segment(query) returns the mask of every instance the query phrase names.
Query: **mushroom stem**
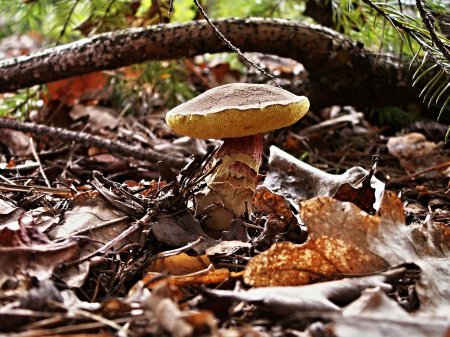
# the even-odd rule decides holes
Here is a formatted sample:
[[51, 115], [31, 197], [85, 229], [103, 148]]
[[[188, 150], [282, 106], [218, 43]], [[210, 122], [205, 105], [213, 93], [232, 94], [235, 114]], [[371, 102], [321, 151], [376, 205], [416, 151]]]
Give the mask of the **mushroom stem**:
[[201, 192], [196, 195], [197, 213], [208, 217], [205, 222], [207, 229], [218, 232], [229, 229], [232, 219], [242, 217], [246, 211], [251, 211], [251, 202], [258, 183], [258, 172], [262, 159], [262, 143], [263, 145], [262, 133], [257, 135], [235, 138], [227, 138], [222, 145], [214, 158], [216, 162], [220, 159], [220, 163], [215, 171], [207, 181], [207, 187]]
[[[249, 136], [236, 138], [226, 138], [215, 156], [215, 160], [221, 160], [221, 163], [212, 177], [210, 181], [219, 182], [231, 179], [234, 181], [231, 183], [237, 187], [252, 187], [252, 185], [257, 183], [256, 179], [262, 159], [262, 153], [263, 139], [262, 134], [258, 134]], [[255, 185], [253, 189], [257, 188]]]

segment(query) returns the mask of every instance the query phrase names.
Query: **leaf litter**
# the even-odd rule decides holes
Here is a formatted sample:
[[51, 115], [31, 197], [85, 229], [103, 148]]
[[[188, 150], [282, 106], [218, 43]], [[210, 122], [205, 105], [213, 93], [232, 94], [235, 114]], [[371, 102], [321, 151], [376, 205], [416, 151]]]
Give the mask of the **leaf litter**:
[[[269, 158], [252, 203], [253, 213], [231, 221], [229, 229], [218, 238], [211, 238], [203, 227], [204, 218], [195, 214], [194, 194], [204, 188], [204, 177], [215, 169], [208, 164], [217, 142], [177, 138], [168, 131], [157, 114], [136, 121], [129, 117], [116, 120], [116, 112], [100, 108], [102, 114], [111, 113], [111, 117], [98, 118], [96, 105], [86, 108], [98, 88], [94, 87], [84, 99], [82, 91], [69, 98], [77, 110], [67, 109], [67, 118], [88, 121], [91, 131], [177, 156], [192, 157], [181, 171], [162, 162], [156, 165], [122, 158], [98, 149], [58, 145], [44, 138], [39, 140], [39, 156], [54, 190], [37, 189], [26, 185], [44, 186], [39, 170], [29, 153], [7, 144], [15, 158], [1, 174], [23, 188], [3, 190], [0, 208], [0, 257], [2, 268], [0, 275], [0, 332], [22, 336], [100, 334], [107, 336], [170, 335], [177, 336], [212, 335], [237, 336], [245, 334], [324, 336], [446, 336], [450, 328], [449, 204], [447, 172], [439, 167], [448, 157], [448, 150], [437, 143], [425, 146], [437, 154], [432, 161], [420, 160], [420, 166], [405, 163], [419, 154], [426, 159], [431, 154], [403, 149], [400, 155], [391, 151], [395, 138], [384, 139], [359, 115], [342, 113], [317, 126], [313, 118], [295, 127], [268, 134]], [[308, 164], [280, 149], [285, 145], [292, 154], [308, 153]], [[377, 166], [371, 159], [372, 153], [378, 153]], [[60, 99], [59, 88], [54, 86], [56, 98]], [[420, 172], [432, 168], [432, 176]], [[31, 164], [23, 172], [20, 165]], [[102, 84], [104, 77], [95, 75]]]

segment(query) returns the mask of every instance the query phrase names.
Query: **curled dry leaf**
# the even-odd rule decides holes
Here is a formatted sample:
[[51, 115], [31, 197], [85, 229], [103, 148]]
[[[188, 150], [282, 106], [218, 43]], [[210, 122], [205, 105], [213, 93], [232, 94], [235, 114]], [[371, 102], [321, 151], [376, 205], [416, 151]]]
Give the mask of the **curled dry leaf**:
[[231, 223], [230, 229], [227, 231], [223, 231], [221, 236], [221, 240], [224, 241], [235, 241], [248, 242], [251, 240], [246, 228], [243, 222], [239, 219], [233, 219]]
[[170, 275], [182, 275], [186, 274], [193, 273], [203, 270], [212, 264], [207, 255], [197, 256], [190, 256], [185, 253], [181, 253], [175, 255], [162, 258], [154, 261], [146, 268], [146, 272], [162, 273], [162, 272], [166, 273]]
[[272, 313], [278, 316], [290, 315], [295, 312], [322, 311], [329, 311], [336, 312], [341, 310], [341, 306], [348, 304], [358, 298], [364, 289], [372, 287], [379, 287], [387, 292], [392, 288], [386, 281], [400, 278], [404, 272], [401, 268], [388, 273], [352, 279], [346, 279], [301, 286], [272, 287], [256, 288], [245, 291], [213, 290], [207, 292], [206, 295], [211, 294], [214, 298], [208, 300], [209, 303], [213, 301], [215, 297], [218, 300], [230, 299], [236, 301], [244, 301], [264, 307]]
[[[274, 146], [270, 146], [269, 168], [269, 172], [266, 177], [263, 184], [265, 186], [275, 193], [281, 194], [291, 201], [295, 207], [301, 201], [318, 196], [333, 196], [338, 190], [341, 185], [350, 184], [354, 186], [370, 173], [361, 167], [354, 167], [339, 175], [329, 174], [311, 166], [281, 150]], [[374, 190], [374, 197], [375, 201], [372, 207], [377, 210], [381, 201], [382, 194], [384, 190], [384, 183], [372, 176], [370, 180], [370, 185]]]
[[275, 244], [268, 250], [252, 258], [247, 267], [244, 274], [245, 282], [254, 286], [277, 286], [298, 285], [331, 279], [338, 274], [360, 274], [377, 271], [387, 267], [386, 261], [370, 251], [368, 247], [369, 234], [377, 229], [380, 219], [374, 216], [370, 216], [351, 203], [338, 201], [328, 197], [319, 197], [307, 201], [301, 204], [301, 216], [308, 228], [309, 238], [303, 245], [297, 245], [287, 242], [280, 242]]
[[0, 200], [0, 247], [24, 247], [50, 243], [48, 239], [45, 235], [41, 233], [35, 225], [33, 218], [22, 209], [14, 206], [1, 199]]
[[144, 277], [143, 281], [149, 284], [149, 288], [152, 289], [156, 286], [158, 286], [163, 282], [176, 286], [180, 287], [193, 286], [213, 284], [218, 284], [226, 281], [231, 278], [240, 278], [242, 275], [242, 273], [236, 272], [231, 272], [225, 268], [218, 269], [210, 268], [205, 269], [205, 270], [195, 273], [177, 276], [168, 276], [160, 280], [153, 281], [155, 277], [161, 274], [155, 273], [149, 273]]
[[352, 337], [367, 336], [380, 337], [387, 336], [406, 337], [410, 336], [421, 337], [441, 337], [448, 336], [450, 321], [447, 319], [441, 319], [433, 317], [422, 318], [410, 315], [399, 306], [399, 304], [387, 296], [384, 292], [377, 288], [373, 289], [367, 289], [362, 293], [361, 297], [344, 309], [342, 317], [337, 315], [332, 317], [333, 322], [327, 325], [326, 329], [339, 337]]
[[[390, 138], [387, 144], [388, 150], [391, 155], [399, 159], [400, 165], [404, 168], [407, 173], [412, 173], [423, 170], [448, 160], [450, 158], [445, 158], [441, 152], [438, 145], [436, 143], [428, 141], [423, 134], [414, 132], [402, 136]], [[428, 175], [435, 175], [436, 171], [428, 173]]]
[[[298, 225], [298, 221], [292, 211], [289, 202], [281, 195], [275, 193], [271, 191], [266, 187], [261, 185], [257, 187], [252, 203], [253, 208], [253, 212], [263, 212], [272, 213], [286, 225], [284, 229], [285, 229], [290, 225]], [[283, 229], [279, 230], [283, 231]]]

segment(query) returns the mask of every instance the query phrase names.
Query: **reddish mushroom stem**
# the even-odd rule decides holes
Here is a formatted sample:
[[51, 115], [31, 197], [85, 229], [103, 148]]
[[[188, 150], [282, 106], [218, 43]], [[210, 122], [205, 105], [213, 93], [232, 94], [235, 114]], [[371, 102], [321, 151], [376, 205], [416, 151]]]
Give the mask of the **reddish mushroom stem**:
[[256, 188], [257, 176], [262, 159], [262, 153], [263, 139], [262, 134], [236, 138], [226, 138], [218, 151], [215, 158], [222, 161], [212, 178], [211, 181], [224, 181], [232, 179], [231, 183], [236, 187], [245, 187]]
[[233, 218], [239, 218], [247, 211], [251, 211], [251, 202], [258, 183], [258, 172], [262, 159], [262, 150], [263, 140], [261, 134], [249, 136], [225, 139], [221, 147], [215, 157], [215, 161], [220, 160], [220, 163], [215, 171], [209, 179], [207, 188], [196, 196], [197, 208], [197, 212], [208, 217], [206, 221], [207, 228], [212, 231], [220, 231], [228, 229]]

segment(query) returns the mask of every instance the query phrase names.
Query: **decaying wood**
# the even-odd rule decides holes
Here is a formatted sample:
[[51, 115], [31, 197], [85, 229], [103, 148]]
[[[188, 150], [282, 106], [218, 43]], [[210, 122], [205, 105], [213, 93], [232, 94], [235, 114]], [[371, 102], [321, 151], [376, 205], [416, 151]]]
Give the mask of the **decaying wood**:
[[[377, 56], [365, 49], [361, 45], [330, 29], [288, 20], [252, 18], [250, 19], [229, 19], [217, 20], [213, 22], [234, 45], [244, 52], [258, 52], [277, 55], [294, 59], [304, 64], [309, 73], [310, 82], [303, 93], [308, 95], [313, 105], [317, 107], [333, 104], [351, 104], [357, 106], [375, 106], [398, 105], [417, 101], [417, 97], [410, 85], [409, 77], [402, 74], [396, 63], [383, 56]], [[193, 56], [206, 53], [213, 53], [229, 51], [228, 46], [221, 41], [206, 21], [201, 20], [182, 24], [171, 24], [129, 29], [98, 35], [73, 43], [42, 51], [32, 55], [6, 60], [0, 63], [0, 92], [5, 92], [100, 70], [111, 69], [151, 60], [170, 59]]]

